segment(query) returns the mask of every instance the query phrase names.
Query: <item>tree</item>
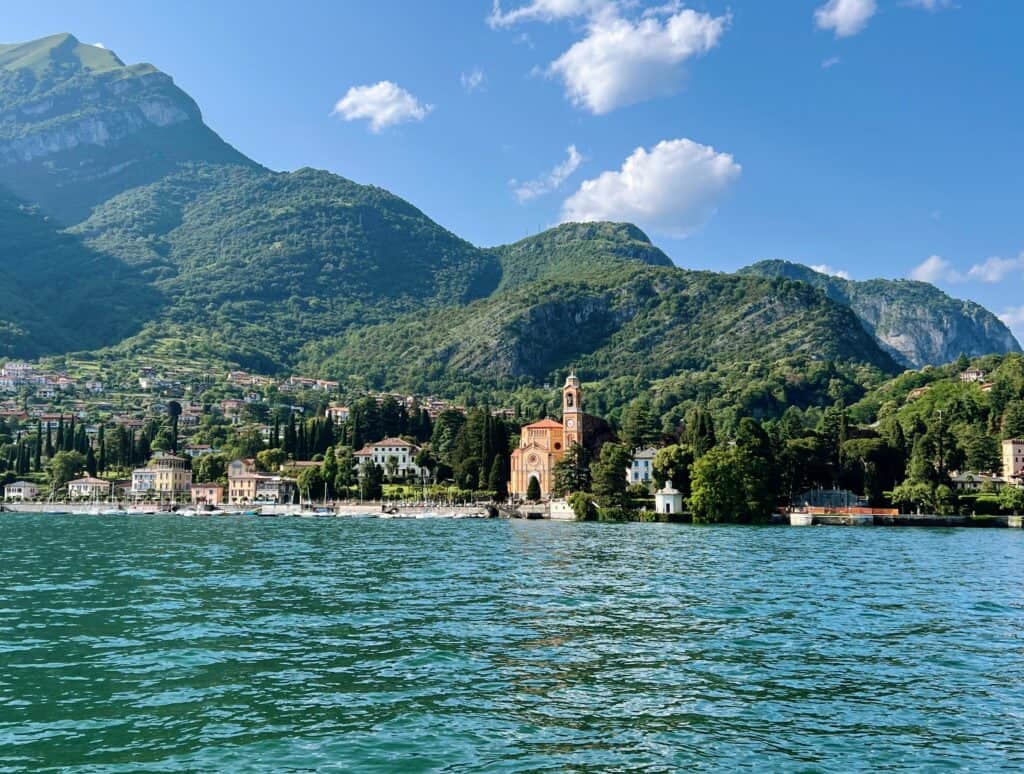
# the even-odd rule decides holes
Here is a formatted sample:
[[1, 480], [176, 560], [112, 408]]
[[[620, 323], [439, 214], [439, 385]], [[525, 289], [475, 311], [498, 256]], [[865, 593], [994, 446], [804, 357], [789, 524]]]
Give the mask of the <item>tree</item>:
[[672, 480], [673, 486], [687, 497], [690, 493], [691, 469], [694, 462], [694, 453], [688, 446], [680, 445], [670, 445], [659, 450], [654, 458], [652, 471], [655, 483], [659, 488], [664, 487], [667, 481]]
[[1014, 400], [1008, 404], [1002, 416], [1001, 431], [1003, 439], [1019, 438], [1024, 437], [1024, 401], [1020, 400]]
[[194, 463], [194, 480], [198, 482], [207, 483], [217, 482], [226, 476], [227, 460], [225, 456], [218, 454], [206, 454], [196, 459]]
[[297, 478], [297, 484], [300, 496], [304, 496], [311, 501], [314, 497], [323, 497], [325, 480], [323, 474], [322, 467], [318, 465], [304, 468], [299, 474]]
[[882, 438], [863, 438], [846, 441], [842, 446], [843, 465], [840, 482], [843, 487], [863, 494], [872, 506], [881, 506], [884, 500], [884, 492], [891, 489], [904, 478], [905, 473], [901, 453]]
[[622, 438], [630, 449], [637, 449], [642, 448], [656, 441], [658, 437], [658, 429], [655, 424], [649, 402], [646, 398], [641, 398], [632, 402], [623, 412], [622, 429]]
[[1002, 463], [1000, 444], [996, 438], [986, 433], [983, 429], [976, 428], [962, 440], [965, 454], [965, 462], [968, 470], [978, 472], [992, 472], [1000, 470]]
[[1003, 510], [1010, 511], [1016, 516], [1021, 514], [1024, 509], [1024, 488], [1007, 485], [1003, 487], [999, 494], [999, 505]]
[[734, 449], [722, 448], [713, 448], [703, 455], [693, 464], [692, 487], [689, 503], [695, 521], [711, 523], [741, 521], [746, 508], [742, 477], [737, 464], [737, 456]]
[[575, 515], [577, 521], [588, 521], [597, 519], [597, 512], [592, 495], [586, 492], [579, 491], [571, 493], [567, 499]]
[[495, 493], [495, 499], [499, 502], [503, 501], [507, 498], [508, 492], [507, 486], [508, 482], [508, 478], [509, 462], [505, 456], [500, 454], [495, 456], [488, 478], [487, 488]]
[[178, 450], [178, 435], [179, 421], [182, 411], [182, 406], [177, 400], [170, 400], [167, 405], [167, 409], [170, 420], [170, 450], [176, 454]]
[[360, 499], [365, 500], [376, 500], [381, 498], [383, 493], [383, 471], [379, 466], [370, 462], [366, 462], [362, 467], [359, 482]]
[[614, 508], [624, 508], [627, 504], [627, 470], [632, 459], [630, 451], [625, 445], [608, 443], [602, 446], [598, 460], [591, 465], [593, 492], [602, 506]]
[[771, 515], [774, 505], [774, 487], [771, 473], [764, 461], [756, 456], [747, 448], [738, 446], [729, 448], [715, 447], [694, 463], [689, 504], [695, 520], [702, 522], [757, 522], [767, 520]]
[[356, 483], [355, 460], [352, 448], [345, 446], [337, 446], [334, 451], [335, 461], [337, 470], [333, 484], [333, 488], [336, 493], [347, 492], [348, 488]]
[[843, 442], [847, 440], [848, 426], [848, 418], [843, 400], [837, 400], [833, 405], [825, 409], [818, 429], [820, 436], [824, 442], [827, 459], [831, 469], [833, 483], [838, 483], [841, 465], [841, 450]]
[[95, 477], [98, 471], [96, 458], [94, 453], [93, 446], [88, 446], [85, 458], [85, 466], [87, 471], [90, 476]]
[[75, 451], [61, 451], [55, 453], [54, 457], [49, 460], [46, 467], [49, 480], [54, 490], [62, 489], [67, 482], [81, 475], [86, 463], [85, 455]]
[[526, 497], [527, 500], [533, 502], [538, 502], [541, 498], [541, 491], [539, 481], [536, 477], [530, 477], [527, 488]]
[[565, 455], [553, 466], [553, 490], [555, 494], [563, 496], [573, 492], [584, 491], [589, 491], [591, 484], [590, 456], [587, 450], [579, 444], [574, 443], [566, 451]]
[[713, 419], [706, 409], [696, 406], [689, 414], [685, 422], [686, 430], [686, 437], [689, 445], [693, 450], [695, 458], [699, 458], [716, 445], [717, 441]]
[[271, 472], [278, 471], [287, 460], [287, 454], [281, 449], [275, 448], [258, 451], [255, 458], [257, 468], [262, 471]]
[[922, 507], [927, 507], [933, 503], [933, 487], [925, 482], [908, 479], [892, 490], [892, 500], [900, 509], [911, 508], [920, 513]]

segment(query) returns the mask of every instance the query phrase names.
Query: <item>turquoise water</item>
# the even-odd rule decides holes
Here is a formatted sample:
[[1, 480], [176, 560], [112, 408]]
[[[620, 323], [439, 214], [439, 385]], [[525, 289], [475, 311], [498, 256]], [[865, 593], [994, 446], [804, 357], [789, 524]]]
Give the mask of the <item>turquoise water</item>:
[[156, 517], [71, 517], [0, 514], [0, 770], [161, 771], [293, 771], [308, 770], [447, 771], [732, 770], [856, 771], [1024, 768], [1024, 533], [1007, 530], [701, 527], [486, 521], [409, 521]]

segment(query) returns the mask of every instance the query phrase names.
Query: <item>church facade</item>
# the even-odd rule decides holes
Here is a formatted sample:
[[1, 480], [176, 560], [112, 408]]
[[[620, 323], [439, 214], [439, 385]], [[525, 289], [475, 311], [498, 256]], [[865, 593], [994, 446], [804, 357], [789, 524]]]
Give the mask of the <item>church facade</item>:
[[537, 479], [542, 498], [550, 497], [554, 484], [554, 467], [564, 457], [566, 450], [575, 445], [584, 446], [584, 427], [586, 418], [582, 411], [582, 392], [579, 378], [571, 372], [562, 390], [562, 421], [545, 419], [522, 428], [519, 448], [513, 451], [511, 458], [511, 478], [509, 488], [511, 495], [525, 499], [531, 478]]

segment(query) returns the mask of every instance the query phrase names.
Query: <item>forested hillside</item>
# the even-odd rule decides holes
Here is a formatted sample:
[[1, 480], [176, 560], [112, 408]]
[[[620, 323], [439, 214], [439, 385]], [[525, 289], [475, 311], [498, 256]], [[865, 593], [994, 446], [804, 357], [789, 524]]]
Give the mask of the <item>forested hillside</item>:
[[896, 362], [927, 362], [962, 344], [967, 353], [1016, 350], [1018, 344], [990, 314], [919, 283], [843, 284], [787, 264], [754, 266], [742, 276], [681, 270], [636, 227], [627, 223], [569, 223], [506, 246], [479, 249], [443, 228], [416, 207], [383, 189], [320, 171], [273, 172], [242, 156], [204, 124], [197, 104], [152, 65], [127, 65], [107, 50], [61, 35], [0, 47], [0, 180], [16, 189], [0, 206], [5, 230], [0, 236], [5, 354], [24, 356], [106, 347], [99, 357], [109, 363], [135, 356], [208, 362], [214, 368], [235, 365], [262, 372], [304, 371], [359, 386], [449, 393], [516, 394], [533, 401], [533, 392], [574, 365], [598, 387], [591, 394], [608, 412], [616, 412], [640, 390], [773, 417], [790, 404], [819, 407], [840, 396], [852, 403], [899, 368]]

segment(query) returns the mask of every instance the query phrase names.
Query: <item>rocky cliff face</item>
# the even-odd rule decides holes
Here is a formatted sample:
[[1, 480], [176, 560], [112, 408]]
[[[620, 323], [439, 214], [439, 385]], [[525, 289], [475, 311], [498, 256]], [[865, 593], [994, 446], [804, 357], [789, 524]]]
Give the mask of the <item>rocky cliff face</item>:
[[85, 45], [67, 33], [17, 45], [0, 46], [0, 183], [22, 197], [36, 202], [65, 224], [86, 218], [93, 206], [129, 188], [160, 179], [183, 161], [207, 161], [252, 165], [250, 161], [228, 145], [203, 123], [199, 108], [191, 98], [175, 86], [171, 78], [147, 64], [127, 66], [107, 49]]
[[764, 261], [743, 269], [740, 273], [798, 280], [822, 289], [829, 297], [851, 308], [867, 331], [872, 334], [883, 348], [904, 365], [914, 367], [952, 362], [962, 353], [971, 357], [1022, 351], [1020, 345], [1005, 324], [985, 308], [973, 302], [953, 298], [928, 283], [905, 280], [874, 280], [858, 282], [822, 274], [802, 265], [783, 261]]

